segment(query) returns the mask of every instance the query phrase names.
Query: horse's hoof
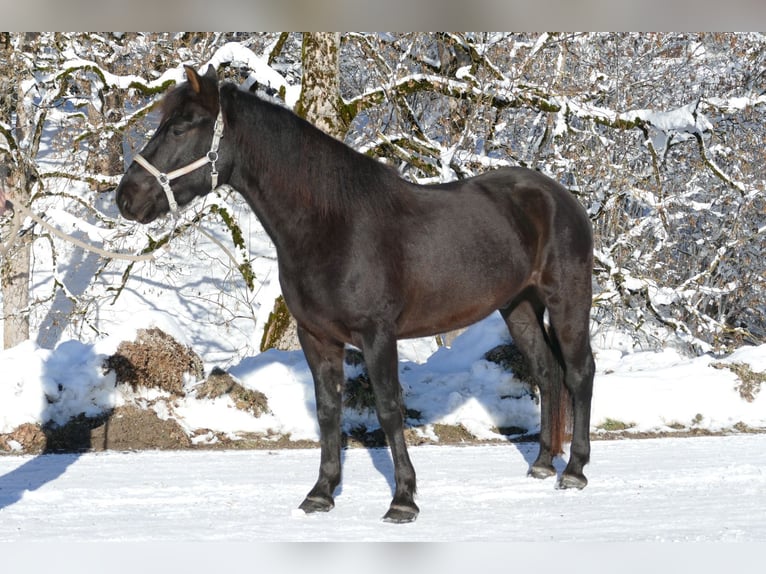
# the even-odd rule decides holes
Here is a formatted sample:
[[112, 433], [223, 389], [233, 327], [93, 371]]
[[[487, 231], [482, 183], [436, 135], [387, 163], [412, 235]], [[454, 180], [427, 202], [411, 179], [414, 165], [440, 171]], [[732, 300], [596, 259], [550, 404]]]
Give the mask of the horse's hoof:
[[309, 496], [303, 501], [298, 508], [308, 514], [319, 512], [328, 512], [334, 508], [334, 501], [331, 499], [326, 499], [321, 497]]
[[580, 490], [586, 487], [587, 483], [588, 483], [587, 478], [583, 475], [563, 474], [560, 479], [556, 486], [557, 489], [576, 489]]
[[529, 470], [527, 474], [531, 477], [538, 479], [545, 479], [550, 477], [556, 475], [556, 471], [552, 465], [550, 466], [532, 466]]
[[384, 522], [400, 524], [414, 522], [419, 513], [418, 507], [413, 504], [412, 506], [392, 505], [382, 519]]

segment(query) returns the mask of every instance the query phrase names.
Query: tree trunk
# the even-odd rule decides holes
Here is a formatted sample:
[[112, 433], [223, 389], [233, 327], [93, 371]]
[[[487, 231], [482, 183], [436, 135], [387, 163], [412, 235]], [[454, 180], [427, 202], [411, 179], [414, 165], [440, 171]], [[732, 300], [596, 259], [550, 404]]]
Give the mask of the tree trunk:
[[[0, 283], [3, 295], [3, 346], [7, 349], [29, 339], [29, 287], [32, 238], [30, 233], [20, 237], [8, 237], [9, 248], [1, 263], [0, 274]], [[8, 36], [7, 41], [3, 42], [6, 66], [4, 75], [12, 80], [4, 84], [0, 97], [4, 103], [10, 103], [16, 95], [15, 142], [25, 142], [30, 120], [25, 110], [25, 96], [20, 79], [21, 72], [14, 65], [12, 52], [14, 48]], [[7, 167], [4, 173], [0, 174], [4, 181], [0, 182], [9, 200], [16, 205], [28, 205], [31, 187], [21, 148], [4, 153], [3, 161]], [[13, 107], [3, 105], [0, 117], [7, 125], [11, 123], [10, 113]], [[21, 217], [21, 213], [16, 212], [13, 219]], [[11, 229], [17, 227], [11, 224]]]
[[[305, 33], [303, 39], [302, 62], [303, 72], [300, 98], [296, 106], [296, 113], [337, 139], [343, 139], [346, 130], [341, 117], [341, 102], [339, 86], [339, 59], [340, 33]], [[289, 314], [283, 298], [280, 295], [275, 302], [274, 308], [264, 328], [264, 336], [261, 343], [261, 351], [273, 348], [284, 350], [295, 350], [300, 348], [297, 336], [295, 319]]]
[[[116, 125], [122, 118], [124, 106], [122, 95], [116, 90], [107, 90], [103, 96], [102, 109], [99, 111], [91, 104], [86, 107], [92, 124], [102, 126], [103, 132], [96, 133], [89, 138], [88, 144], [90, 148], [86, 166], [87, 171], [108, 176], [122, 174], [125, 170], [122, 157], [122, 147], [123, 133], [116, 131], [109, 132], [106, 128], [108, 124]], [[99, 187], [98, 192], [106, 191], [111, 188], [112, 184], [104, 183]]]
[[[27, 234], [16, 240], [2, 262], [2, 267], [0, 271], [0, 280], [2, 284], [3, 300], [3, 348], [7, 349], [29, 339], [30, 330], [29, 319], [29, 286], [32, 238]], [[19, 214], [15, 214], [14, 218], [22, 216]]]
[[340, 33], [305, 33], [303, 39], [302, 60], [303, 72], [300, 98], [296, 106], [296, 113], [335, 138], [342, 140], [347, 130], [342, 120], [341, 107], [339, 67]]
[[[31, 232], [19, 237], [8, 237], [9, 248], [3, 260], [0, 275], [3, 297], [3, 315], [4, 319], [3, 332], [4, 349], [10, 348], [28, 339], [30, 332], [29, 317], [31, 253], [33, 238]], [[2, 184], [9, 195], [9, 200], [16, 205], [29, 205], [30, 191], [29, 179], [23, 166], [10, 163], [10, 177]], [[23, 217], [16, 209], [14, 219]], [[11, 229], [18, 227], [12, 224]], [[17, 117], [24, 116], [20, 112]]]

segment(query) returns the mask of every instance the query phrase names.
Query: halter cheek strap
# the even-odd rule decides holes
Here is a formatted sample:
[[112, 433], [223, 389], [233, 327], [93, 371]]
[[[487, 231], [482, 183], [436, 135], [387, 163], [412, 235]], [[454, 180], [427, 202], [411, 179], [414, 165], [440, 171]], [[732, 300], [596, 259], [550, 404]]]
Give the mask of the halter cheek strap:
[[185, 166], [172, 171], [168, 173], [163, 173], [155, 167], [147, 160], [139, 154], [134, 157], [134, 161], [140, 165], [156, 178], [166, 195], [168, 202], [170, 211], [175, 214], [178, 210], [178, 206], [171, 188], [170, 182], [182, 176], [192, 172], [208, 164], [211, 164], [211, 190], [215, 190], [218, 186], [218, 172], [216, 168], [216, 163], [218, 160], [218, 150], [223, 133], [224, 126], [222, 114], [222, 110], [219, 109], [214, 128], [214, 132], [210, 150], [205, 156]]

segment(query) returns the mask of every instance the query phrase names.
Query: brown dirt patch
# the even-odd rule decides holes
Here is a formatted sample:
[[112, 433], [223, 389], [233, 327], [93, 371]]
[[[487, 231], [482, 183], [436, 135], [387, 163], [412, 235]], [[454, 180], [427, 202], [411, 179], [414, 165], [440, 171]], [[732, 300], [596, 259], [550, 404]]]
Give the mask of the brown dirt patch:
[[753, 402], [766, 381], [766, 373], [753, 371], [749, 365], [737, 362], [731, 363], [716, 362], [711, 364], [711, 367], [718, 369], [730, 369], [737, 377], [738, 381], [736, 389], [742, 398], [748, 402]]
[[245, 388], [228, 373], [218, 368], [214, 368], [206, 380], [200, 385], [196, 387], [195, 393], [196, 397], [202, 399], [207, 398], [214, 399], [228, 394], [238, 409], [249, 412], [256, 418], [269, 413], [268, 398], [262, 392]]
[[484, 359], [497, 364], [506, 370], [511, 371], [518, 380], [529, 383], [533, 383], [531, 372], [524, 356], [515, 344], [511, 343], [496, 346], [484, 355]]
[[93, 418], [80, 415], [69, 420], [66, 424], [61, 426], [50, 424], [43, 426], [29, 423], [18, 426], [13, 432], [0, 436], [0, 451], [12, 452], [12, 440], [21, 445], [21, 453], [32, 454], [115, 450], [154, 450], [183, 449], [193, 446], [190, 439], [179, 424], [173, 420], [161, 420], [154, 411], [131, 406], [124, 406], [116, 409], [108, 414]]
[[182, 427], [174, 419], [162, 420], [152, 410], [143, 410], [133, 406], [127, 406], [116, 409], [104, 423], [92, 429], [90, 433], [90, 448], [97, 451], [106, 450], [171, 450], [187, 448], [191, 447], [191, 440]]
[[135, 388], [140, 386], [163, 390], [174, 396], [184, 396], [184, 376], [188, 374], [198, 379], [203, 377], [203, 363], [199, 356], [189, 347], [180, 344], [168, 334], [156, 328], [138, 330], [136, 341], [130, 342], [125, 341], [119, 345], [116, 353], [105, 360], [105, 370], [115, 372], [118, 383], [127, 383]]
[[22, 452], [30, 454], [38, 454], [44, 452], [46, 447], [47, 441], [44, 431], [40, 425], [29, 423], [24, 423], [16, 428], [10, 433], [0, 435], [0, 451], [11, 452], [20, 447]]

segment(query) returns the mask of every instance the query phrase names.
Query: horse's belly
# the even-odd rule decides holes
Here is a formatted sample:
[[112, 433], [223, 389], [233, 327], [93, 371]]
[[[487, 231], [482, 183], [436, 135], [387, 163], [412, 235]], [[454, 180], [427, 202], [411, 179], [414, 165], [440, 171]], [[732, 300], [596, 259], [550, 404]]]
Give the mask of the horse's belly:
[[484, 318], [496, 310], [507, 305], [520, 290], [520, 285], [511, 280], [493, 285], [484, 285], [485, 289], [475, 289], [469, 286], [446, 283], [440, 290], [425, 294], [411, 294], [397, 321], [397, 338], [409, 338], [429, 336], [446, 332], [468, 326]]
[[398, 326], [397, 337], [399, 339], [426, 337], [444, 333], [472, 325], [487, 316], [494, 311], [497, 307], [490, 307], [468, 313], [458, 314], [450, 314], [446, 316], [437, 317], [433, 316], [418, 316], [405, 318], [403, 322]]
[[529, 259], [498, 250], [459, 258], [456, 251], [429, 259], [421, 258], [417, 265], [409, 265], [403, 278], [404, 294], [403, 310], [397, 320], [397, 328], [400, 338], [408, 338], [433, 335], [464, 327], [479, 321], [494, 311], [509, 304], [529, 282], [531, 267]]

